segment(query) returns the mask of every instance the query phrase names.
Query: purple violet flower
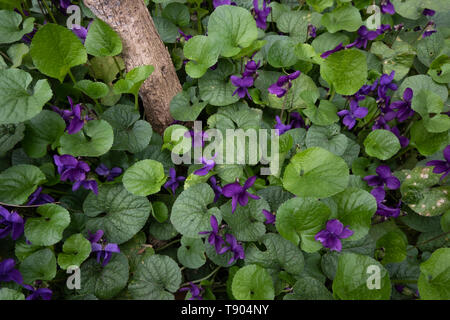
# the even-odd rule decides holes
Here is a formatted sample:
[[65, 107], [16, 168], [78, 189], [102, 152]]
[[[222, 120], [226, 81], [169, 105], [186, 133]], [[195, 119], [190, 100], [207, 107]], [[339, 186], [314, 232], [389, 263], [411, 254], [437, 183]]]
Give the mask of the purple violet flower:
[[86, 162], [79, 160], [72, 156], [67, 154], [62, 156], [55, 155], [53, 156], [55, 164], [57, 167], [58, 172], [61, 176], [61, 180], [64, 181], [68, 180], [72, 182], [78, 181], [82, 181], [86, 179], [86, 173], [90, 171], [89, 165]]
[[433, 16], [435, 15], [435, 11], [434, 10], [425, 8], [422, 13], [423, 15], [432, 17]]
[[343, 50], [345, 47], [344, 48], [343, 43], [338, 44], [334, 49], [333, 49], [325, 52], [321, 54], [321, 58], [325, 59], [332, 54], [339, 51]]
[[30, 45], [34, 36], [37, 32], [37, 28], [33, 28], [33, 30], [31, 32], [24, 35], [21, 40], [26, 44]]
[[221, 251], [222, 247], [225, 243], [223, 239], [219, 234], [219, 227], [218, 222], [215, 216], [213, 214], [210, 218], [210, 222], [212, 230], [213, 231], [203, 231], [198, 233], [202, 235], [206, 234], [210, 236], [208, 236], [208, 241], [210, 245], [214, 247], [216, 251], [216, 253], [220, 254], [222, 253], [218, 253]]
[[427, 166], [434, 166], [433, 173], [439, 174], [443, 173], [443, 174], [440, 179], [441, 182], [446, 176], [450, 174], [450, 145], [448, 145], [443, 151], [443, 153], [445, 160], [433, 160], [426, 163]]
[[203, 167], [199, 169], [194, 171], [194, 174], [199, 176], [203, 176], [207, 175], [210, 171], [214, 169], [215, 164], [216, 164], [214, 160], [216, 158], [217, 154], [215, 154], [212, 159], [208, 160], [202, 156], [200, 160], [203, 165]]
[[358, 30], [358, 36], [355, 41], [347, 45], [345, 48], [350, 48], [354, 47], [361, 48], [366, 48], [369, 40], [373, 40], [376, 39], [379, 35], [383, 33], [384, 27], [382, 27], [376, 30], [368, 30], [366, 26], [362, 25]]
[[91, 234], [89, 231], [89, 235], [88, 239], [91, 243], [92, 253], [96, 253], [96, 259], [99, 264], [103, 259], [102, 267], [105, 267], [109, 262], [112, 257], [112, 253], [119, 253], [120, 250], [117, 244], [111, 243], [106, 243], [102, 238], [104, 233], [103, 230], [98, 230], [95, 234]]
[[84, 28], [83, 26], [75, 24], [73, 24], [71, 30], [80, 40], [84, 45], [91, 23], [92, 25], [92, 22], [90, 22], [87, 28]]
[[230, 251], [233, 253], [233, 257], [228, 261], [228, 264], [232, 264], [235, 261], [239, 259], [245, 259], [245, 255], [244, 250], [242, 246], [232, 234], [226, 234], [225, 239], [226, 237], [226, 240], [229, 245], [224, 247], [220, 250], [220, 254], [222, 254], [228, 251]]
[[173, 168], [172, 167], [169, 171], [169, 177], [168, 181], [164, 184], [164, 186], [168, 191], [169, 189], [171, 190], [173, 195], [175, 195], [176, 190], [178, 187], [180, 182], [185, 180], [186, 178], [182, 176], [176, 176], [176, 170]]
[[291, 123], [292, 128], [306, 128], [306, 125], [303, 119], [299, 113], [297, 112], [293, 112], [290, 114], [291, 120], [292, 118]]
[[247, 206], [249, 199], [249, 197], [256, 200], [260, 199], [260, 197], [252, 194], [247, 191], [248, 189], [252, 187], [256, 180], [256, 176], [251, 176], [253, 177], [248, 178], [244, 184], [244, 186], [241, 186], [238, 181], [226, 185], [222, 188], [222, 192], [225, 197], [232, 198], [232, 214], [235, 211], [238, 203], [242, 206]]
[[61, 109], [55, 106], [52, 107], [53, 111], [57, 112], [64, 120], [66, 122], [67, 130], [68, 134], [74, 134], [78, 132], [83, 128], [85, 121], [90, 119], [86, 116], [83, 120], [82, 115], [82, 108], [81, 104], [74, 105], [73, 101], [70, 96], [68, 99], [70, 104], [71, 110], [67, 110]]
[[240, 98], [244, 98], [246, 95], [250, 100], [251, 98], [249, 94], [248, 89], [248, 88], [252, 87], [254, 83], [254, 78], [252, 77], [246, 76], [240, 77], [232, 75], [230, 78], [232, 83], [237, 89], [233, 92], [233, 96], [237, 93]]
[[315, 38], [317, 36], [316, 31], [316, 27], [314, 25], [310, 24], [308, 26], [308, 34], [311, 38]]
[[27, 205], [42, 205], [47, 203], [51, 203], [55, 202], [54, 198], [47, 194], [42, 193], [43, 188], [42, 187], [38, 187], [38, 189], [29, 196], [28, 201], [26, 204]]
[[213, 176], [208, 180], [211, 182], [211, 186], [215, 194], [214, 202], [217, 202], [220, 197], [222, 194], [222, 189], [220, 185], [218, 185], [216, 180], [215, 176]]
[[350, 131], [356, 124], [356, 119], [361, 119], [365, 117], [368, 113], [368, 109], [364, 107], [360, 107], [358, 104], [358, 99], [361, 99], [358, 97], [352, 97], [350, 100], [350, 110], [342, 110], [337, 113], [340, 117], [344, 116], [343, 123]]
[[369, 186], [378, 187], [383, 187], [384, 185], [389, 189], [394, 190], [399, 189], [401, 184], [399, 179], [393, 175], [392, 174], [390, 169], [389, 166], [383, 165], [381, 165], [376, 168], [376, 175], [370, 175], [363, 178], [368, 184]]
[[392, 15], [395, 14], [395, 9], [393, 5], [390, 1], [391, 0], [381, 0], [381, 12], [384, 14], [388, 14]]
[[15, 267], [15, 263], [14, 259], [9, 258], [4, 260], [0, 262], [0, 282], [8, 282], [13, 281], [20, 285], [23, 284], [23, 279], [21, 274], [20, 271], [16, 270]]
[[23, 287], [28, 290], [31, 291], [31, 294], [26, 297], [26, 300], [39, 300], [40, 297], [43, 300], [51, 300], [52, 294], [52, 293], [51, 289], [47, 288], [39, 288], [37, 289], [35, 288], [30, 285], [24, 285]]
[[400, 135], [400, 132], [398, 128], [396, 127], [394, 127], [389, 130], [396, 135], [399, 140], [401, 147], [404, 148], [409, 145], [409, 139], [407, 137], [403, 136]]
[[268, 89], [269, 93], [276, 95], [279, 98], [283, 97], [292, 86], [292, 81], [296, 79], [300, 76], [301, 72], [300, 71], [296, 71], [288, 75], [283, 75], [278, 78], [277, 82], [271, 85]]
[[223, 5], [232, 5], [231, 0], [213, 0], [213, 4], [214, 8], [216, 8]]
[[24, 219], [15, 211], [11, 211], [11, 212], [4, 208], [5, 207], [0, 206], [0, 226], [3, 226], [3, 228], [0, 228], [0, 239], [4, 238], [11, 234], [12, 240], [16, 240], [23, 234], [24, 230]]
[[328, 221], [325, 229], [318, 232], [315, 236], [315, 240], [321, 242], [324, 247], [328, 248], [332, 251], [336, 251], [340, 252], [342, 250], [342, 246], [341, 239], [346, 239], [353, 235], [353, 231], [349, 229], [349, 225], [344, 227], [342, 223], [337, 219], [333, 219]]
[[93, 180], [85, 180], [81, 181], [77, 181], [73, 184], [72, 189], [72, 191], [75, 191], [82, 187], [87, 190], [91, 190], [96, 195], [98, 195], [98, 186], [97, 181]]
[[207, 132], [199, 131], [190, 130], [183, 135], [186, 137], [191, 137], [192, 139], [192, 146], [195, 147], [204, 147], [205, 145], [205, 139], [208, 138]]
[[425, 27], [424, 30], [423, 35], [422, 33], [422, 38], [425, 38], [431, 36], [432, 34], [437, 32], [438, 31], [434, 29], [435, 25], [436, 24], [432, 21], [429, 21]]
[[57, 167], [58, 172], [61, 176], [61, 181], [65, 181], [67, 180], [74, 183], [72, 187], [72, 191], [78, 190], [81, 186], [87, 190], [92, 190], [97, 196], [98, 192], [98, 186], [96, 180], [86, 180], [86, 173], [90, 171], [89, 165], [83, 161], [79, 160], [74, 157], [70, 155], [61, 155], [63, 156], [54, 155], [54, 161]]
[[397, 101], [391, 103], [390, 108], [394, 110], [397, 110], [396, 117], [397, 118], [399, 122], [403, 122], [414, 115], [415, 111], [411, 108], [411, 104], [413, 96], [413, 90], [410, 88], [406, 88], [403, 94], [403, 100]]
[[274, 127], [276, 129], [278, 129], [278, 135], [282, 135], [283, 134], [287, 131], [291, 129], [292, 129], [292, 124], [289, 124], [285, 125], [281, 120], [279, 116], [277, 114], [276, 119], [276, 123]]
[[178, 29], [178, 33], [180, 33], [180, 37], [177, 38], [177, 41], [180, 41], [182, 37], [186, 42], [193, 37], [191, 36], [193, 35], [188, 35], [184, 33], [181, 29]]
[[71, 4], [71, 0], [59, 0], [60, 3], [60, 7], [64, 9], [67, 9]]
[[111, 169], [110, 169], [104, 164], [100, 164], [96, 169], [95, 171], [98, 175], [103, 176], [106, 178], [106, 181], [113, 181], [114, 179], [115, 178], [121, 175], [123, 170], [119, 167], [114, 167]]
[[263, 209], [262, 212], [264, 215], [266, 219], [265, 224], [271, 224], [275, 225], [276, 219], [276, 215], [267, 210]]
[[263, 1], [262, 10], [259, 9], [259, 1], [257, 0], [253, 0], [253, 2], [255, 17], [257, 27], [264, 30], [267, 28], [267, 18], [271, 11], [271, 8], [267, 6], [270, 2], [269, 0], [261, 0]]
[[393, 208], [388, 207], [384, 204], [385, 200], [385, 191], [382, 187], [378, 187], [373, 189], [370, 193], [373, 195], [376, 200], [377, 204], [377, 209], [376, 214], [382, 216], [389, 218], [390, 217], [395, 218], [399, 216], [400, 214], [400, 210], [401, 200], [397, 205], [397, 207]]
[[242, 75], [244, 78], [247, 77], [255, 77], [259, 74], [257, 74], [257, 69], [260, 67], [261, 61], [257, 61], [259, 62], [257, 64], [254, 60], [250, 60], [246, 63], [245, 68], [245, 69]]
[[201, 294], [203, 290], [200, 286], [195, 285], [193, 282], [189, 282], [189, 287], [184, 287], [178, 290], [181, 292], [188, 291], [191, 293], [191, 298], [188, 299], [190, 300], [203, 300], [203, 298], [201, 295]]

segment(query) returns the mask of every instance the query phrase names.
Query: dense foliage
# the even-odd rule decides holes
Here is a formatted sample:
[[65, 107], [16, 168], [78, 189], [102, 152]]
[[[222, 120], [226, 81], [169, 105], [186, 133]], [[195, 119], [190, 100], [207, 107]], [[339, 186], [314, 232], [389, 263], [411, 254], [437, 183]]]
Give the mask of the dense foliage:
[[[169, 50], [184, 90], [171, 101], [170, 112], [176, 121], [160, 137], [145, 119], [138, 97], [139, 87], [153, 73], [153, 66], [142, 66], [125, 73], [121, 39], [108, 25], [95, 17], [81, 1], [71, 1], [82, 9], [80, 25], [67, 29], [69, 0], [0, 0], [0, 217], [0, 299], [450, 299], [450, 134], [448, 89], [450, 80], [450, 2], [445, 0], [282, 0], [278, 1], [254, 0], [154, 0], [147, 4], [159, 33]], [[265, 130], [272, 141], [279, 140], [279, 169], [271, 167], [271, 175], [262, 175], [263, 159], [225, 164], [203, 154], [201, 163], [174, 165], [171, 153], [185, 153], [185, 159], [196, 161], [195, 150], [207, 148], [212, 142], [206, 131], [214, 128], [225, 134], [227, 129]], [[80, 267], [81, 289], [69, 289], [65, 283], [76, 265]], [[202, 121], [202, 132], [192, 131], [194, 120]], [[236, 152], [242, 154], [251, 147], [247, 144]], [[176, 138], [171, 134], [177, 130], [185, 133]], [[374, 2], [381, 11], [368, 10]]]

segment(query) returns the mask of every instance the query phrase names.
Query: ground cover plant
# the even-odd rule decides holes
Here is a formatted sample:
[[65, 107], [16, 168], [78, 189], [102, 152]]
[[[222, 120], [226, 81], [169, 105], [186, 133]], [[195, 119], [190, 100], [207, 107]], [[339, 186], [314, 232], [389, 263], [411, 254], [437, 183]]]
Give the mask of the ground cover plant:
[[[450, 3], [445, 0], [276, 0], [154, 0], [145, 2], [162, 41], [168, 50], [183, 89], [170, 102], [171, 125], [157, 131], [147, 120], [138, 89], [155, 74], [155, 66], [143, 65], [127, 71], [122, 38], [106, 23], [96, 17], [83, 1], [55, 0], [0, 0], [0, 300], [71, 299], [263, 299], [267, 300], [368, 299], [376, 300], [450, 299], [450, 112], [448, 96], [450, 77]], [[241, 130], [248, 134], [240, 145], [225, 134]], [[256, 145], [267, 141], [270, 161]], [[220, 144], [215, 136], [227, 136]]]

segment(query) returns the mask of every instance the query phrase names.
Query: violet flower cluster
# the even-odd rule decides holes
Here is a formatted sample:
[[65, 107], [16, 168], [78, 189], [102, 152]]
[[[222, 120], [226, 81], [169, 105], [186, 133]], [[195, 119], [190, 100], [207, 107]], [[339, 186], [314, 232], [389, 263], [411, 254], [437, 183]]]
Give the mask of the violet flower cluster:
[[5, 238], [9, 235], [11, 235], [12, 240], [16, 240], [20, 238], [20, 237], [24, 232], [24, 226], [25, 222], [23, 218], [15, 211], [9, 211], [0, 205], [0, 239]]
[[289, 124], [285, 124], [283, 123], [278, 115], [274, 118], [276, 118], [276, 123], [274, 127], [274, 128], [278, 130], [278, 135], [282, 135], [283, 134], [287, 131], [296, 128], [307, 128], [303, 119], [301, 115], [297, 112], [292, 112], [290, 115], [291, 120]]
[[399, 179], [392, 174], [390, 168], [385, 165], [379, 165], [376, 170], [376, 175], [370, 175], [363, 178], [368, 184], [370, 186], [374, 187], [371, 192], [377, 202], [377, 209], [376, 214], [386, 217], [391, 217], [395, 218], [399, 216], [400, 212], [401, 201], [393, 209], [385, 205], [386, 200], [385, 199], [386, 196], [385, 187], [390, 190], [396, 190], [400, 188], [401, 184]]
[[90, 168], [87, 163], [76, 158], [70, 155], [54, 155], [53, 158], [58, 171], [61, 177], [61, 181], [69, 181], [74, 183], [72, 187], [72, 191], [75, 191], [82, 187], [87, 190], [92, 190], [97, 196], [98, 192], [98, 185], [96, 180], [87, 180], [87, 173], [90, 172]]
[[248, 91], [248, 89], [254, 85], [255, 80], [258, 75], [257, 70], [260, 66], [260, 61], [256, 62], [250, 59], [246, 64], [243, 73], [241, 77], [233, 75], [229, 77], [232, 83], [237, 89], [232, 93], [233, 97], [236, 93], [240, 98], [244, 98], [246, 95], [250, 100], [252, 99]]
[[245, 258], [244, 250], [242, 246], [232, 234], [227, 233], [225, 236], [226, 242], [220, 234], [220, 231], [217, 219], [213, 214], [210, 219], [210, 220], [212, 231], [203, 231], [198, 233], [201, 235], [208, 235], [208, 243], [215, 248], [217, 254], [221, 255], [229, 251], [234, 255], [231, 258], [228, 262], [228, 264], [232, 264], [236, 260]]
[[89, 235], [88, 239], [91, 243], [92, 253], [96, 254], [96, 260], [98, 263], [102, 263], [102, 267], [105, 267], [109, 262], [112, 257], [112, 253], [119, 253], [120, 250], [117, 244], [113, 243], [108, 243], [102, 238], [104, 234], [103, 230], [98, 230], [96, 233], [92, 234], [89, 231]]
[[69, 134], [74, 134], [80, 131], [83, 127], [86, 121], [90, 120], [89, 116], [82, 117], [82, 104], [76, 104], [75, 106], [71, 97], [67, 97], [69, 101], [70, 106], [70, 110], [62, 109], [57, 108], [59, 107], [54, 106], [52, 107], [53, 111], [57, 112], [64, 120], [66, 123], [66, 129]]

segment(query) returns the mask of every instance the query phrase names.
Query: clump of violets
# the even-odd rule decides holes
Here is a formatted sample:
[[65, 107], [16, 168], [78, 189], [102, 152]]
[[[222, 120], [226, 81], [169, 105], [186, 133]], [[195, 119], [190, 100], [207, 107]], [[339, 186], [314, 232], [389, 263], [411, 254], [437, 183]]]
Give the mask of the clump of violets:
[[61, 155], [63, 156], [54, 155], [54, 161], [58, 171], [61, 177], [61, 181], [69, 181], [74, 183], [72, 187], [72, 191], [75, 191], [82, 187], [87, 190], [92, 190], [97, 196], [98, 192], [98, 183], [94, 180], [87, 180], [87, 174], [90, 170], [89, 165], [85, 162], [78, 159], [70, 155]]
[[24, 231], [24, 219], [15, 211], [9, 211], [0, 205], [0, 239], [7, 237], [9, 235], [11, 235], [12, 240], [16, 240], [20, 238]]
[[204, 289], [200, 287], [202, 286], [198, 286], [192, 282], [189, 282], [189, 286], [188, 287], [184, 287], [179, 290], [181, 292], [189, 291], [191, 295], [192, 296], [188, 299], [191, 300], [203, 300], [203, 298], [201, 295], [203, 290]]
[[35, 192], [34, 192], [29, 196], [28, 201], [26, 204], [27, 205], [42, 205], [47, 203], [51, 203], [55, 202], [54, 198], [47, 194], [43, 193], [42, 192], [43, 188], [42, 187], [38, 187]]
[[384, 188], [395, 190], [400, 188], [401, 184], [399, 179], [393, 175], [389, 167], [385, 165], [379, 165], [376, 170], [376, 175], [370, 175], [363, 178], [368, 184], [370, 186], [375, 188], [370, 192], [376, 200], [377, 204], [377, 209], [376, 214], [386, 217], [398, 217], [400, 213], [400, 208], [401, 202], [398, 203], [397, 207], [391, 208], [385, 205], [386, 200], [385, 199], [386, 193]]
[[[26, 300], [40, 300], [38, 299], [45, 300], [51, 300], [52, 296], [53, 293], [51, 289], [47, 288], [37, 288], [30, 285], [24, 285], [23, 287], [31, 292], [26, 298]], [[38, 282], [39, 286], [40, 282]]]
[[179, 186], [180, 182], [184, 181], [186, 178], [183, 176], [177, 176], [176, 174], [176, 170], [173, 168], [172, 167], [169, 171], [169, 177], [168, 181], [164, 184], [164, 188], [168, 189], [166, 190], [171, 190], [173, 195], [175, 195], [176, 190]]
[[92, 234], [89, 231], [89, 235], [88, 239], [91, 243], [92, 250], [91, 252], [96, 254], [96, 259], [98, 263], [102, 263], [102, 267], [105, 267], [109, 262], [112, 257], [112, 253], [119, 253], [120, 250], [117, 244], [113, 243], [108, 243], [102, 238], [104, 234], [103, 230], [98, 230], [96, 233]]
[[203, 167], [199, 169], [194, 171], [194, 174], [200, 176], [204, 176], [214, 169], [215, 164], [216, 164], [214, 160], [216, 158], [217, 154], [211, 159], [209, 159], [209, 160], [202, 156], [200, 160], [203, 165]]
[[23, 284], [23, 278], [19, 270], [15, 269], [15, 263], [14, 259], [9, 258], [0, 262], [0, 282], [10, 282], [12, 281], [20, 285]]
[[225, 236], [227, 244], [229, 245], [224, 247], [220, 250], [220, 254], [222, 254], [228, 251], [229, 251], [233, 254], [232, 258], [228, 261], [228, 264], [232, 264], [235, 261], [239, 259], [245, 259], [245, 257], [244, 250], [242, 246], [232, 234], [226, 234]]
[[441, 182], [446, 176], [450, 174], [450, 145], [449, 145], [444, 149], [443, 154], [445, 160], [433, 160], [426, 163], [427, 166], [434, 166], [433, 171], [433, 173], [439, 174], [443, 174], [440, 179]]
[[269, 93], [276, 95], [279, 98], [283, 97], [288, 91], [292, 86], [292, 81], [296, 79], [300, 76], [301, 72], [300, 71], [296, 71], [292, 73], [287, 75], [283, 75], [278, 78], [277, 82], [271, 85], [268, 89]]
[[276, 219], [276, 215], [271, 212], [267, 210], [263, 209], [262, 212], [264, 215], [266, 219], [265, 224], [271, 224], [275, 225]]
[[253, 10], [257, 27], [264, 30], [267, 28], [267, 18], [271, 12], [271, 8], [267, 5], [271, 2], [268, 0], [262, 0], [262, 9], [259, 9], [259, 1], [257, 0], [253, 0]]
[[95, 172], [100, 176], [101, 176], [105, 177], [106, 181], [112, 181], [117, 177], [121, 175], [123, 171], [120, 167], [114, 167], [110, 169], [104, 164], [102, 162], [95, 170]]
[[381, 0], [381, 11], [383, 14], [387, 14], [391, 15], [395, 14], [395, 9], [393, 5], [390, 1], [391, 0]]
[[252, 187], [256, 180], [256, 176], [252, 176], [246, 180], [246, 181], [242, 187], [238, 181], [226, 185], [222, 188], [222, 192], [225, 197], [232, 198], [232, 214], [236, 209], [238, 204], [242, 206], [246, 206], [250, 198], [257, 200], [261, 198], [260, 197], [252, 194], [246, 190]]
[[202, 231], [198, 233], [201, 235], [208, 235], [208, 241], [210, 245], [214, 247], [217, 253], [219, 254], [224, 244], [225, 243], [223, 239], [219, 234], [219, 227], [217, 219], [213, 214], [210, 218], [210, 223], [212, 230], [213, 231]]
[[327, 222], [325, 229], [318, 232], [315, 236], [315, 240], [321, 242], [324, 247], [328, 248], [332, 251], [336, 251], [340, 252], [342, 250], [342, 246], [341, 239], [346, 239], [353, 235], [353, 231], [349, 229], [349, 226], [345, 226], [337, 219], [332, 219]]
[[78, 104], [74, 105], [72, 98], [68, 97], [69, 102], [70, 106], [70, 110], [60, 109], [58, 107], [54, 106], [51, 108], [56, 112], [63, 118], [66, 123], [66, 129], [69, 134], [74, 134], [79, 132], [83, 127], [86, 121], [90, 120], [90, 118], [86, 116], [84, 118], [82, 115], [82, 105]]

